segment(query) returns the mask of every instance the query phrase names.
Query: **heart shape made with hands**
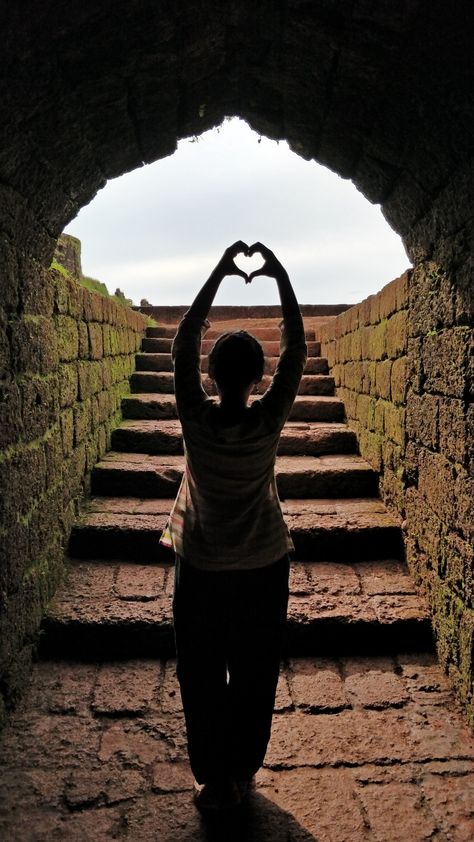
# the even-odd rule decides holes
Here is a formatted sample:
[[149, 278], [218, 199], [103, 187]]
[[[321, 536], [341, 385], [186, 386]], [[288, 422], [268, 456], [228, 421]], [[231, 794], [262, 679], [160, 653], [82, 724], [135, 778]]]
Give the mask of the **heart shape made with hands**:
[[249, 256], [243, 252], [239, 252], [234, 259], [234, 264], [249, 277], [249, 276], [253, 271], [260, 270], [266, 262], [260, 252], [256, 252], [251, 256]]

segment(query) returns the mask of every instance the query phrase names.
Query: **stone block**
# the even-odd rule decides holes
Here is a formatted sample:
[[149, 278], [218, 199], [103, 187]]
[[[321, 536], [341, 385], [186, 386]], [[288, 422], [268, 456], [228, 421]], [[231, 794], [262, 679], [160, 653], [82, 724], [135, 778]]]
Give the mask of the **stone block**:
[[378, 324], [372, 327], [369, 339], [369, 351], [370, 359], [375, 360], [381, 360], [387, 356], [387, 327], [388, 323], [387, 320], [383, 320]]
[[418, 455], [418, 489], [432, 509], [444, 523], [455, 525], [456, 516], [456, 480], [457, 476], [455, 468], [445, 457], [438, 453], [433, 453], [425, 448], [421, 448]]
[[410, 301], [410, 333], [414, 336], [424, 336], [431, 331], [435, 331], [453, 325], [455, 312], [455, 290], [452, 283], [443, 270], [435, 262], [427, 261], [416, 266], [411, 272], [409, 297]]
[[441, 452], [451, 461], [463, 464], [467, 467], [468, 444], [467, 415], [464, 400], [440, 397], [438, 400], [439, 408], [439, 447]]
[[383, 317], [381, 314], [381, 293], [377, 293], [377, 294], [370, 297], [370, 323], [373, 325], [377, 324]]
[[371, 325], [371, 313], [372, 301], [375, 296], [370, 296], [359, 304], [359, 326], [367, 325]]
[[407, 311], [401, 311], [391, 316], [387, 322], [386, 341], [386, 353], [389, 358], [394, 359], [405, 354], [407, 349], [408, 329], [408, 315]]
[[18, 384], [13, 381], [0, 382], [0, 450], [2, 450], [18, 441], [23, 430], [23, 420], [21, 402], [21, 392]]
[[102, 325], [97, 323], [90, 323], [88, 326], [89, 342], [90, 356], [92, 360], [99, 360], [104, 356]]
[[84, 400], [86, 401], [76, 403], [74, 407], [74, 444], [75, 446], [87, 437], [92, 427], [92, 422], [91, 399]]
[[437, 449], [438, 443], [438, 434], [439, 425], [438, 420], [439, 402], [439, 398], [433, 395], [427, 394], [418, 395], [410, 391], [407, 399], [406, 410], [406, 419], [407, 433], [410, 438], [432, 449]]
[[385, 402], [384, 411], [384, 427], [385, 435], [389, 437], [393, 442], [402, 446], [405, 446], [406, 428], [406, 411], [404, 407], [396, 406], [389, 402]]
[[367, 360], [371, 359], [370, 340], [371, 334], [371, 326], [363, 326], [359, 329], [361, 340], [361, 359]]
[[58, 384], [58, 377], [55, 375], [47, 377], [28, 377], [19, 381], [21, 396], [21, 407], [23, 439], [30, 442], [44, 435], [50, 426], [56, 422], [59, 409]]
[[422, 342], [421, 338], [413, 339], [409, 338], [407, 345], [408, 371], [408, 383], [412, 390], [417, 393], [421, 393], [424, 389], [425, 376], [424, 376], [422, 360]]
[[416, 488], [410, 488], [406, 492], [405, 499], [407, 530], [409, 536], [416, 539], [417, 546], [429, 559], [431, 568], [437, 568], [437, 561], [439, 557], [443, 526], [442, 522], [421, 494]]
[[351, 340], [351, 359], [355, 361], [363, 359], [362, 358], [361, 333], [359, 329], [350, 334]]
[[59, 361], [58, 350], [58, 340], [53, 319], [45, 317], [31, 316], [11, 322], [11, 357], [14, 371], [19, 374], [28, 372], [46, 375], [56, 369]]
[[359, 394], [357, 396], [357, 407], [356, 416], [360, 423], [366, 427], [369, 427], [369, 420], [373, 407], [373, 399], [369, 395]]
[[386, 402], [381, 399], [376, 402], [374, 412], [374, 431], [381, 437], [383, 436], [385, 429], [385, 412]]
[[397, 311], [397, 293], [398, 279], [395, 279], [387, 284], [378, 294], [380, 305], [380, 320], [385, 319], [389, 317]]
[[409, 368], [408, 359], [405, 355], [394, 360], [391, 367], [390, 380], [391, 400], [397, 404], [404, 404], [406, 400], [408, 385], [408, 378]]
[[395, 472], [389, 468], [384, 466], [383, 472], [380, 478], [380, 489], [382, 497], [386, 505], [390, 508], [395, 509], [399, 516], [405, 517], [405, 482], [400, 476], [399, 472]]
[[69, 278], [68, 310], [68, 314], [76, 320], [81, 319], [83, 310], [82, 300], [82, 296], [80, 292], [80, 284], [73, 278]]
[[111, 328], [109, 324], [105, 323], [102, 326], [102, 330], [103, 350], [104, 356], [108, 356], [112, 353], [111, 344]]
[[61, 315], [55, 316], [59, 357], [60, 361], [68, 362], [77, 359], [79, 354], [79, 338], [77, 322], [69, 316]]
[[469, 380], [469, 358], [472, 351], [472, 331], [466, 327], [456, 327], [431, 335], [425, 336], [422, 343], [422, 361], [425, 378], [424, 386], [426, 391], [438, 393], [451, 397], [463, 399], [465, 395]]
[[375, 392], [376, 396], [389, 400], [391, 396], [391, 378], [392, 362], [390, 359], [382, 362], [378, 362], [376, 366], [376, 387]]
[[413, 270], [409, 269], [400, 276], [396, 281], [396, 307], [397, 311], [408, 307], [409, 301], [409, 292]]
[[60, 420], [62, 443], [62, 448], [64, 456], [69, 456], [73, 450], [74, 442], [74, 413], [72, 408], [67, 408], [61, 413]]
[[59, 366], [58, 373], [59, 401], [61, 408], [72, 405], [76, 401], [78, 394], [78, 373], [77, 366], [74, 362], [69, 364], [63, 364]]
[[377, 434], [365, 429], [359, 429], [358, 434], [360, 454], [369, 462], [376, 471], [381, 471], [382, 467], [382, 459], [381, 438]]
[[19, 286], [21, 297], [23, 312], [29, 314], [51, 316], [54, 311], [54, 284], [51, 279], [50, 273], [41, 265], [33, 259], [22, 255], [19, 261]]
[[61, 315], [67, 315], [68, 311], [68, 295], [69, 289], [67, 281], [63, 274], [58, 271], [53, 269], [54, 270], [49, 270], [51, 279], [54, 286], [54, 312]]
[[86, 322], [82, 321], [78, 321], [77, 325], [78, 327], [79, 348], [78, 351], [79, 358], [82, 360], [89, 360], [89, 337], [88, 326]]

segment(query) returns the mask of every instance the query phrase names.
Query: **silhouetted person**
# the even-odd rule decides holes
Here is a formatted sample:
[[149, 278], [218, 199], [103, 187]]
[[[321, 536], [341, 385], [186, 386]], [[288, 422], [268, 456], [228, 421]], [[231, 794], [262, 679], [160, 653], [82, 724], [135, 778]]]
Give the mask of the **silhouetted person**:
[[[250, 247], [240, 241], [228, 248], [179, 325], [172, 349], [177, 409], [182, 426], [185, 449], [185, 469], [182, 482], [161, 541], [177, 553], [173, 607], [178, 674], [186, 723], [189, 757], [195, 780], [195, 802], [202, 811], [236, 806], [244, 799], [255, 773], [263, 762], [269, 740], [288, 601], [289, 553], [294, 547], [282, 514], [273, 470], [280, 434], [295, 399], [306, 360], [306, 348], [302, 317], [288, 275], [273, 253], [259, 242]], [[283, 312], [280, 359], [270, 386], [262, 397], [248, 405], [250, 393], [263, 376], [264, 358], [260, 343], [245, 331], [224, 334], [216, 341], [209, 357], [209, 374], [216, 384], [219, 400], [210, 398], [202, 387], [200, 370], [201, 332], [210, 325], [206, 318], [223, 277], [239, 274], [249, 283], [259, 274], [276, 278]], [[263, 267], [248, 276], [234, 264], [234, 257], [240, 252], [251, 255], [258, 251], [264, 259]]]

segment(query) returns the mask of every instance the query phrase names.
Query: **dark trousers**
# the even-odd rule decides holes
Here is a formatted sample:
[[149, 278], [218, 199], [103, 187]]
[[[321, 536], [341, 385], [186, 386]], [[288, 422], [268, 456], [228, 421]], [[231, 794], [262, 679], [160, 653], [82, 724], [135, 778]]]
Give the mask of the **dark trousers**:
[[227, 774], [240, 781], [251, 777], [262, 765], [270, 735], [272, 718], [286, 618], [288, 594], [289, 560], [287, 555], [267, 567], [243, 571], [201, 571], [177, 556], [173, 609], [178, 675], [186, 723], [189, 757], [193, 773], [199, 784], [220, 779]]

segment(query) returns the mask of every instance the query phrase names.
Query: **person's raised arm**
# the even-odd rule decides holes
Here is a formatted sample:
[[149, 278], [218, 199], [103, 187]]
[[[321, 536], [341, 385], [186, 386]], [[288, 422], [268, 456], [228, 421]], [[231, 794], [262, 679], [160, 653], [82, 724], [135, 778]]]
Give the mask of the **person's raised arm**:
[[249, 283], [257, 276], [269, 276], [276, 280], [280, 296], [283, 319], [283, 330], [280, 348], [280, 356], [276, 370], [269, 387], [260, 401], [261, 405], [267, 416], [268, 423], [280, 430], [290, 411], [297, 393], [306, 361], [307, 352], [303, 322], [299, 305], [287, 272], [270, 249], [260, 243], [256, 243], [249, 248], [249, 255], [259, 252], [265, 260], [263, 266], [249, 275]]
[[186, 416], [191, 418], [208, 397], [202, 386], [200, 364], [201, 340], [201, 332], [220, 284], [226, 275], [240, 275], [247, 281], [247, 275], [234, 264], [234, 257], [241, 252], [247, 253], [248, 247], [244, 242], [238, 241], [228, 248], [206, 282], [196, 296], [190, 308], [183, 317], [172, 345], [172, 356], [174, 372], [174, 388], [178, 414], [181, 420]]
[[239, 275], [244, 278], [247, 283], [248, 278], [247, 274], [237, 267], [234, 261], [235, 256], [242, 252], [247, 253], [249, 247], [242, 241], [238, 241], [226, 249], [221, 259], [195, 298], [186, 316], [195, 317], [205, 320], [207, 316], [221, 282], [226, 275]]
[[256, 277], [261, 275], [272, 277], [276, 280], [280, 297], [283, 318], [286, 319], [295, 316], [301, 315], [299, 305], [290, 281], [288, 274], [273, 252], [261, 243], [257, 242], [250, 247], [248, 251], [249, 257], [257, 252], [261, 254], [264, 259], [264, 263], [261, 268], [252, 272], [247, 279], [249, 283]]

